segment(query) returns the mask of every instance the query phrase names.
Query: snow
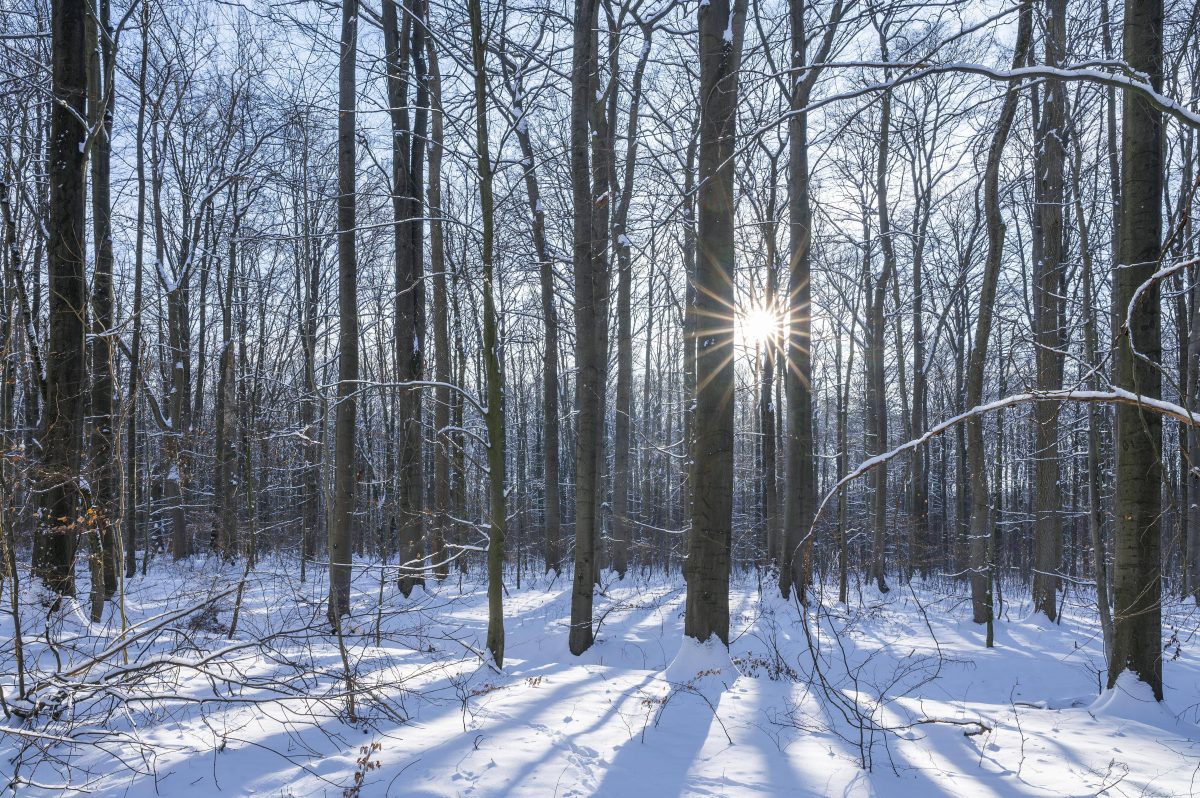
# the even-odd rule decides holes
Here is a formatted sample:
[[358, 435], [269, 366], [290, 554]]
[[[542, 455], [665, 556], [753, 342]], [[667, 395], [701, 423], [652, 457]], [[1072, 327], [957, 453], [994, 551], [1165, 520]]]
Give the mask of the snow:
[[663, 672], [663, 677], [672, 684], [690, 685], [709, 680], [717, 681], [728, 687], [739, 675], [734, 665], [727, 647], [714, 635], [704, 642], [685, 636], [675, 657]]
[[[713, 637], [703, 643], [682, 635], [685, 587], [679, 577], [605, 576], [596, 598], [597, 643], [582, 657], [567, 653], [571, 576], [506, 575], [506, 665], [498, 672], [483, 657], [487, 604], [482, 574], [451, 578], [403, 600], [395, 588], [395, 571], [361, 559], [355, 565], [351, 617], [343, 633], [357, 694], [357, 720], [347, 717], [342, 656], [324, 621], [324, 566], [315, 562], [301, 585], [295, 560], [267, 556], [248, 574], [236, 634], [227, 636], [243, 566], [210, 559], [152, 563], [149, 576], [127, 582], [125, 636], [115, 607], [96, 625], [75, 599], [51, 615], [34, 580], [22, 574], [28, 684], [42, 683], [41, 700], [59, 701], [47, 675], [82, 685], [59, 718], [0, 721], [0, 785], [15, 773], [44, 787], [21, 785], [15, 794], [198, 798], [217, 796], [341, 796], [367, 759], [362, 796], [821, 796], [1190, 794], [1200, 746], [1200, 650], [1187, 644], [1163, 665], [1167, 700], [1160, 705], [1128, 674], [1097, 699], [1105, 660], [1089, 594], [1074, 586], [1064, 598], [1064, 619], [1051, 626], [1032, 616], [1025, 586], [1008, 583], [994, 649], [983, 648], [983, 628], [971, 623], [964, 585], [947, 578], [897, 588], [882, 598], [852, 582], [849, 607], [837, 604], [829, 586], [804, 610], [773, 595], [771, 580], [740, 573], [731, 591], [729, 650]], [[0, 688], [14, 707], [13, 628], [6, 597], [0, 612]], [[1167, 601], [1164, 627], [1195, 628], [1194, 605]], [[86, 569], [80, 568], [79, 597], [88, 596]], [[56, 655], [44, 644], [48, 632], [59, 642]]]
[[[1148, 684], [1140, 680], [1134, 673], [1126, 671], [1119, 676], [1113, 688], [1102, 693], [1091, 706], [1089, 710], [1092, 715], [1111, 719], [1133, 721], [1149, 727], [1159, 726], [1170, 730], [1183, 725], [1176, 716], [1154, 698], [1152, 690]], [[1195, 736], [1200, 734], [1200, 729], [1193, 728], [1183, 730]]]

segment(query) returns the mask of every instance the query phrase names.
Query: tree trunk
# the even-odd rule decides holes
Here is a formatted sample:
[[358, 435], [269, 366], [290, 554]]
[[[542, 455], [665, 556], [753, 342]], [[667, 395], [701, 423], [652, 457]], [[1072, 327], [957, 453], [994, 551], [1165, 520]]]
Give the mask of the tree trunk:
[[[795, 79], [790, 101], [792, 111], [789, 120], [790, 159], [789, 164], [789, 313], [786, 375], [784, 380], [787, 400], [786, 445], [786, 490], [784, 502], [784, 537], [780, 571], [780, 591], [786, 599], [794, 586], [801, 602], [807, 602], [807, 591], [811, 580], [813, 543], [811, 526], [815, 509], [815, 488], [811, 350], [811, 215], [809, 181], [807, 114], [800, 111], [808, 102], [808, 85]], [[793, 0], [789, 4], [793, 70], [803, 70], [806, 61], [805, 1]]]
[[[1116, 408], [1116, 484], [1114, 494], [1114, 591], [1115, 607], [1113, 649], [1108, 676], [1110, 689], [1125, 670], [1149, 685], [1156, 699], [1162, 700], [1160, 529], [1162, 470], [1161, 417], [1124, 403]], [[1159, 397], [1162, 379], [1157, 364], [1161, 361], [1160, 294], [1157, 282], [1149, 282], [1126, 318], [1125, 313], [1136, 292], [1150, 279], [1160, 261], [1163, 165], [1161, 115], [1133, 91], [1125, 91], [1122, 98], [1122, 170], [1118, 259], [1113, 278], [1113, 305], [1121, 325], [1115, 361], [1114, 385], [1150, 397]], [[1124, 15], [1124, 62], [1149, 78], [1156, 91], [1162, 88], [1163, 7], [1161, 0], [1126, 0]]]
[[606, 314], [602, 313], [608, 280], [603, 231], [596, 230], [592, 181], [593, 165], [589, 150], [589, 123], [594, 97], [591, 77], [597, 66], [593, 31], [597, 22], [598, 0], [576, 0], [572, 68], [571, 131], [571, 173], [574, 214], [574, 249], [577, 392], [575, 567], [571, 608], [570, 651], [577, 656], [587, 650], [593, 642], [592, 620], [593, 584], [598, 521], [597, 508], [600, 487], [598, 453], [602, 447], [603, 423], [604, 361], [607, 356]]
[[[1086, 486], [1088, 507], [1087, 522], [1094, 564], [1093, 575], [1096, 585], [1096, 600], [1106, 658], [1111, 661], [1113, 624], [1108, 586], [1107, 552], [1104, 538], [1101, 476], [1102, 470], [1100, 436], [1100, 410], [1095, 404], [1089, 404], [1087, 410], [1087, 463]], [[1079, 182], [1081, 151], [1076, 140], [1072, 176], [1072, 190], [1079, 233], [1079, 245], [1083, 267], [1081, 277], [1084, 363], [1096, 364], [1099, 348], [1096, 326], [1095, 297], [1093, 279], [1094, 271], [1089, 232]], [[1090, 391], [1102, 389], [1100, 376], [1094, 369], [1090, 375], [1087, 386]], [[1190, 426], [1187, 433], [1189, 444], [1197, 439]], [[1200, 332], [1200, 324], [1194, 324], [1192, 329]]]
[[523, 159], [523, 172], [531, 223], [531, 234], [538, 263], [541, 302], [545, 339], [542, 355], [542, 422], [543, 519], [545, 538], [545, 572], [561, 573], [561, 507], [559, 459], [560, 421], [558, 396], [559, 386], [559, 332], [555, 293], [554, 258], [547, 240], [545, 222], [546, 215], [535, 165], [537, 161], [529, 128], [522, 73], [515, 65], [505, 62], [514, 118], [514, 128]]
[[[435, 361], [434, 420], [435, 434], [441, 436], [450, 423], [450, 344], [445, 251], [442, 216], [443, 109], [441, 95], [441, 78], [434, 41], [429, 37], [427, 45], [432, 126], [429, 150], [429, 171], [427, 195], [430, 220], [430, 267], [432, 271]], [[448, 577], [449, 571], [449, 557], [446, 542], [450, 526], [447, 513], [450, 509], [450, 454], [444, 440], [438, 440], [434, 446], [434, 463], [433, 516], [431, 549], [434, 576], [440, 581]]]
[[[146, 195], [145, 150], [147, 99], [147, 72], [149, 53], [148, 37], [143, 37], [137, 82], [138, 96], [137, 137], [135, 144], [137, 187], [133, 298], [131, 316], [132, 326], [129, 361], [125, 470], [124, 542], [125, 558], [125, 578], [132, 578], [136, 572], [136, 547], [138, 512], [138, 469], [137, 446], [138, 394], [140, 386], [143, 287]], [[143, 3], [140, 10], [143, 30], [148, 29], [150, 22], [150, 8], [148, 3]], [[148, 546], [143, 555], [144, 559], [149, 557]]]
[[[982, 284], [979, 295], [979, 312], [975, 334], [966, 369], [965, 406], [970, 409], [982, 403], [984, 374], [1003, 250], [1005, 231], [1000, 205], [999, 176], [1000, 163], [1016, 112], [1019, 96], [1014, 86], [1006, 93], [992, 137], [985, 168], [983, 198], [988, 247]], [[969, 568], [974, 622], [988, 625], [988, 646], [991, 642], [993, 611], [992, 588], [992, 566], [988, 554], [992, 530], [986, 453], [982, 417], [972, 416], [965, 425], [965, 453], [970, 482]], [[1028, 57], [1032, 26], [1032, 0], [1022, 0], [1013, 60], [1014, 68], [1022, 66]]]
[[735, 306], [734, 219], [734, 149], [740, 60], [745, 18], [744, 0], [713, 0], [699, 9], [700, 111], [697, 262], [695, 300], [697, 349], [695, 408], [692, 466], [692, 526], [686, 563], [687, 581], [684, 634], [704, 643], [714, 634], [727, 646], [729, 641], [729, 589], [733, 496], [734, 329], [731, 309]]
[[55, 0], [51, 9], [52, 91], [51, 130], [47, 162], [50, 197], [48, 223], [48, 342], [45, 353], [45, 402], [39, 439], [42, 449], [38, 528], [32, 557], [35, 574], [56, 594], [73, 596], [75, 591], [73, 570], [80, 488], [80, 473], [85, 392], [85, 336], [87, 309], [84, 166], [86, 71], [85, 27], [88, 13], [84, 0]]
[[91, 162], [93, 225], [95, 256], [92, 293], [91, 389], [89, 414], [92, 423], [90, 454], [92, 465], [91, 492], [94, 528], [87, 531], [95, 546], [93, 574], [91, 618], [95, 623], [101, 619], [103, 601], [112, 598], [117, 589], [119, 556], [114, 529], [120, 505], [118, 442], [114, 422], [114, 404], [115, 400], [113, 326], [114, 320], [113, 271], [113, 250], [110, 177], [113, 85], [115, 71], [109, 0], [100, 0], [96, 17], [90, 19], [89, 121], [93, 128]]
[[234, 288], [238, 258], [237, 246], [240, 216], [237, 206], [238, 191], [236, 185], [231, 193], [234, 210], [233, 233], [230, 238], [226, 279], [221, 301], [222, 319], [222, 335], [218, 363], [218, 381], [215, 411], [215, 447], [214, 502], [215, 516], [211, 547], [227, 561], [236, 557], [237, 525], [235, 498], [236, 490], [237, 446], [235, 441], [238, 404], [236, 393], [237, 384], [233, 313], [235, 299]]
[[301, 204], [303, 247], [302, 276], [303, 292], [301, 338], [304, 358], [303, 389], [300, 412], [301, 423], [304, 435], [302, 518], [303, 531], [301, 572], [303, 576], [305, 564], [315, 559], [320, 525], [320, 478], [322, 449], [318, 427], [323, 425], [317, 381], [316, 358], [318, 317], [320, 313], [319, 298], [321, 279], [321, 263], [313, 238], [313, 231], [316, 226], [315, 212], [310, 199], [310, 173], [309, 169], [310, 147], [308, 124], [306, 119], [302, 130], [301, 190], [303, 197]]
[[503, 617], [503, 569], [506, 526], [505, 461], [505, 414], [494, 294], [493, 253], [494, 208], [486, 104], [487, 93], [481, 0], [468, 0], [474, 74], [474, 100], [476, 116], [476, 147], [480, 194], [482, 231], [483, 289], [483, 352], [487, 400], [485, 422], [488, 434], [489, 515], [488, 578], [488, 615], [487, 646], [497, 667], [503, 667], [505, 636]]
[[[618, 263], [617, 314], [617, 381], [615, 394], [612, 539], [612, 566], [622, 580], [627, 569], [631, 542], [629, 511], [629, 494], [631, 486], [631, 441], [633, 373], [633, 347], [631, 321], [632, 261], [627, 227], [630, 204], [632, 199], [638, 142], [638, 126], [643, 77], [651, 49], [651, 25], [642, 25], [643, 45], [633, 74], [625, 135], [626, 147], [621, 193], [613, 214], [611, 229]], [[617, 181], [613, 179], [610, 184], [616, 191]], [[614, 47], [613, 71], [617, 67]]]
[[[866, 420], [866, 456], [871, 457], [886, 452], [888, 440], [888, 415], [885, 368], [886, 324], [885, 307], [888, 285], [895, 275], [896, 259], [891, 227], [887, 185], [891, 124], [891, 93], [886, 91], [881, 98], [879, 149], [875, 176], [880, 242], [883, 255], [883, 270], [870, 287], [868, 315], [867, 348], [864, 359], [867, 373]], [[872, 549], [870, 574], [880, 592], [885, 593], [890, 590], [886, 582], [886, 550], [888, 470], [886, 466], [873, 470], [870, 481], [870, 513], [872, 532]], [[881, 55], [884, 62], [888, 61], [886, 32], [880, 28]], [[885, 68], [885, 78], [890, 72]]]
[[356, 153], [355, 138], [357, 23], [358, 0], [343, 0], [339, 67], [338, 182], [339, 342], [337, 403], [335, 415], [334, 492], [333, 518], [329, 533], [330, 580], [329, 585], [328, 618], [335, 628], [340, 628], [341, 618], [349, 614], [351, 559], [356, 476], [355, 447], [356, 409], [359, 373], [359, 334], [357, 295], [357, 265], [355, 248], [356, 204], [355, 187]]
[[[1043, 104], [1035, 142], [1035, 195], [1037, 207], [1034, 217], [1032, 249], [1033, 263], [1033, 332], [1036, 355], [1036, 385], [1041, 390], [1056, 390], [1062, 387], [1064, 334], [1063, 301], [1065, 294], [1065, 244], [1063, 220], [1066, 111], [1066, 90], [1061, 80], [1044, 82]], [[1033, 610], [1053, 621], [1057, 618], [1057, 596], [1062, 555], [1061, 499], [1059, 482], [1057, 405], [1037, 402], [1033, 410], [1035, 429]], [[1066, 0], [1047, 0], [1044, 41], [1046, 66], [1059, 67], [1065, 60]]]
[[[424, 81], [424, 27], [420, 0], [406, 0], [403, 24], [398, 20], [396, 0], [384, 0], [382, 12], [388, 79], [387, 85], [392, 129], [392, 192], [395, 257], [395, 357], [397, 382], [403, 383], [423, 379], [424, 295], [422, 248], [421, 200], [423, 196], [421, 173], [424, 149], [424, 107], [427, 103], [427, 87]], [[420, 389], [401, 387], [398, 392], [397, 424], [400, 429], [399, 484], [396, 509], [399, 521], [400, 591], [407, 598], [415, 586], [423, 584], [423, 481]], [[416, 66], [418, 90], [416, 124], [410, 127], [407, 86], [410, 60]]]
[[[779, 516], [776, 432], [774, 395], [775, 381], [774, 367], [781, 342], [772, 335], [764, 344], [761, 360], [758, 406], [760, 453], [759, 467], [762, 477], [761, 505], [760, 514], [764, 529], [764, 566], [768, 568], [778, 567], [781, 560], [780, 520]], [[762, 309], [773, 317], [777, 311], [778, 262], [777, 243], [778, 222], [777, 213], [778, 152], [771, 160], [769, 192], [763, 227], [765, 246], [766, 275]]]

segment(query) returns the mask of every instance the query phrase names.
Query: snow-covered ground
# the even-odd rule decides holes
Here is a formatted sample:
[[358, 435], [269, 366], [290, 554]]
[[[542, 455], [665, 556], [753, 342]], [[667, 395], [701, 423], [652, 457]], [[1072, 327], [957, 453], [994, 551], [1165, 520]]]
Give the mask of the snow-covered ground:
[[[884, 598], [864, 586], [845, 608], [826, 598], [802, 623], [799, 611], [745, 574], [733, 586], [731, 659], [720, 646], [682, 645], [683, 584], [657, 579], [608, 580], [597, 600], [598, 643], [581, 658], [566, 652], [570, 580], [508, 579], [506, 667], [498, 673], [481, 658], [486, 620], [484, 585], [471, 577], [450, 579], [406, 600], [388, 583], [378, 612], [379, 568], [356, 568], [354, 627], [344, 637], [359, 719], [348, 717], [343, 652], [323, 624], [323, 581], [298, 582], [295, 562], [265, 561], [246, 581], [236, 634], [227, 638], [241, 570], [199, 561], [179, 566], [163, 563], [129, 583], [124, 639], [118, 614], [93, 627], [76, 605], [49, 618], [56, 647], [46, 647], [47, 614], [29, 591], [23, 616], [29, 682], [47, 704], [33, 721], [7, 720], [0, 729], [0, 784], [18, 774], [18, 795], [210, 796], [789, 796], [1200, 795], [1200, 665], [1195, 608], [1180, 602], [1168, 607], [1164, 705], [1158, 707], [1135, 682], [1098, 698], [1102, 648], [1086, 597], [1071, 591], [1062, 625], [1027, 622], [1028, 605], [1010, 604], [997, 628], [997, 647], [987, 651], [962, 594], [948, 581], [895, 589]], [[16, 691], [7, 592], [0, 615], [0, 684], [10, 702]], [[179, 613], [215, 595], [216, 613]]]

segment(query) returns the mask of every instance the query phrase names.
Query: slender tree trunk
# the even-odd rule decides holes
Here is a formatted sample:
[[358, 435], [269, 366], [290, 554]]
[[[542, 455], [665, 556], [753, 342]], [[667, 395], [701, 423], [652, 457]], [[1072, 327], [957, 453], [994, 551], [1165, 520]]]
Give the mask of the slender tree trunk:
[[[1037, 385], [1040, 390], [1056, 390], [1062, 387], [1064, 334], [1062, 298], [1065, 294], [1065, 244], [1063, 220], [1066, 111], [1066, 90], [1061, 80], [1044, 82], [1043, 103], [1035, 143], [1035, 195], [1037, 203], [1033, 233], [1033, 323]], [[1057, 596], [1062, 555], [1062, 529], [1058, 453], [1058, 405], [1042, 401], [1033, 407], [1035, 428], [1034, 477], [1034, 545], [1033, 608], [1051, 620], [1057, 619]], [[1044, 41], [1046, 66], [1059, 67], [1065, 60], [1066, 0], [1047, 0]]]
[[[429, 38], [427, 44], [432, 127], [429, 148], [429, 172], [427, 193], [430, 221], [430, 267], [432, 271], [435, 361], [434, 420], [435, 434], [441, 437], [450, 423], [450, 388], [451, 372], [445, 249], [442, 216], [443, 109], [441, 96], [441, 77], [434, 40]], [[431, 549], [434, 575], [439, 581], [447, 578], [449, 572], [448, 551], [446, 544], [449, 528], [448, 512], [450, 508], [450, 456], [445, 441], [439, 439], [434, 446], [434, 465], [433, 516]]]
[[[773, 336], [765, 342], [761, 359], [760, 388], [758, 403], [760, 454], [759, 466], [762, 476], [761, 515], [764, 528], [764, 565], [769, 568], [777, 567], [781, 559], [781, 551], [778, 485], [774, 387], [775, 377], [774, 368], [781, 341]], [[777, 243], [778, 222], [777, 213], [778, 153], [771, 160], [770, 183], [763, 230], [767, 268], [763, 299], [763, 310], [774, 317], [777, 311], [778, 262]]]
[[538, 261], [541, 303], [545, 337], [542, 359], [542, 424], [543, 518], [545, 538], [545, 569], [560, 574], [562, 557], [560, 474], [559, 458], [560, 420], [558, 396], [559, 386], [559, 328], [555, 293], [554, 256], [547, 241], [545, 221], [546, 216], [536, 169], [537, 158], [529, 128], [528, 113], [524, 103], [526, 90], [521, 71], [506, 61], [505, 66], [513, 110], [515, 132], [524, 162], [523, 175], [531, 221], [531, 234]]
[[[924, 322], [924, 250], [927, 228], [930, 218], [930, 198], [933, 188], [929, 185], [921, 206], [922, 219], [914, 224], [912, 279], [912, 313], [913, 366], [910, 432], [914, 439], [924, 434], [927, 422], [927, 387]], [[912, 543], [910, 577], [913, 571], [925, 579], [931, 574], [929, 527], [929, 461], [926, 447], [919, 447], [913, 452], [910, 488], [909, 511], [912, 528]]]
[[680, 477], [680, 516], [690, 527], [692, 499], [692, 485], [690, 476], [694, 436], [694, 400], [696, 389], [696, 336], [697, 326], [695, 293], [696, 257], [696, 220], [695, 167], [698, 145], [698, 128], [694, 128], [687, 148], [684, 169], [683, 194], [684, 215], [683, 250], [685, 293], [681, 335], [682, 341], [683, 380], [682, 417], [683, 447], [685, 457]]
[[[983, 401], [983, 382], [1004, 243], [1005, 225], [1001, 214], [999, 179], [1000, 163], [1017, 109], [1019, 94], [1011, 87], [1005, 96], [992, 137], [985, 168], [983, 199], [988, 246], [982, 285], [979, 292], [979, 312], [974, 340], [966, 368], [965, 407], [977, 407]], [[969, 566], [974, 623], [988, 624], [988, 645], [991, 645], [993, 612], [992, 589], [992, 566], [988, 554], [992, 530], [988, 472], [982, 417], [972, 416], [965, 425], [965, 452], [970, 481]], [[1022, 0], [1013, 60], [1014, 69], [1027, 61], [1032, 29], [1032, 0]]]
[[[626, 146], [621, 191], [613, 214], [611, 228], [618, 264], [617, 313], [617, 380], [615, 393], [612, 542], [612, 567], [623, 580], [628, 565], [631, 542], [631, 526], [629, 516], [629, 495], [632, 483], [631, 472], [631, 444], [633, 369], [633, 350], [631, 314], [632, 270], [631, 244], [627, 228], [637, 160], [639, 111], [644, 74], [651, 50], [652, 26], [642, 25], [643, 44], [632, 78], [625, 136]], [[613, 48], [613, 70], [616, 68], [616, 48]], [[618, 183], [615, 179], [611, 181], [614, 191]], [[613, 101], [615, 106], [615, 87]]]
[[91, 618], [97, 623], [101, 618], [103, 601], [115, 595], [118, 581], [119, 553], [114, 529], [120, 506], [118, 439], [114, 422], [115, 384], [113, 376], [114, 356], [112, 329], [114, 321], [113, 272], [113, 251], [110, 178], [113, 84], [115, 69], [109, 0], [100, 0], [95, 17], [90, 21], [91, 35], [89, 81], [89, 118], [93, 131], [91, 162], [92, 211], [95, 255], [92, 292], [91, 390], [89, 415], [92, 421], [90, 455], [93, 468], [91, 491], [95, 528], [88, 532], [95, 545], [93, 575]]
[[[138, 468], [137, 445], [138, 395], [141, 382], [140, 369], [141, 364], [142, 306], [144, 263], [146, 187], [145, 156], [147, 97], [146, 93], [149, 50], [149, 38], [143, 35], [137, 83], [138, 91], [137, 138], [135, 144], [135, 156], [137, 183], [134, 265], [134, 280], [131, 319], [132, 325], [129, 359], [125, 469], [124, 529], [125, 577], [132, 578], [136, 572], [136, 547], [138, 511]], [[148, 30], [150, 22], [150, 3], [143, 3], [140, 10], [143, 31]], [[142, 555], [148, 559], [148, 547]]]
[[[839, 485], [849, 471], [848, 413], [856, 347], [854, 335], [844, 336], [838, 335], [836, 340], [839, 380], [844, 372], [844, 381], [838, 386], [837, 427], [836, 431], [837, 443], [837, 477]], [[848, 598], [848, 589], [849, 555], [847, 542], [848, 530], [848, 505], [846, 488], [842, 488], [839, 493], [838, 516], [838, 601], [846, 605]], [[841, 372], [841, 351], [843, 336], [846, 340], [848, 349], [845, 371]], [[856, 301], [851, 320], [857, 316], [858, 305]]]
[[503, 617], [503, 570], [505, 538], [507, 524], [505, 484], [505, 412], [494, 294], [493, 249], [494, 212], [487, 116], [487, 91], [485, 67], [486, 44], [483, 31], [481, 0], [468, 0], [474, 74], [474, 99], [476, 118], [476, 146], [481, 202], [483, 279], [483, 351], [487, 401], [485, 419], [488, 435], [488, 458], [490, 520], [488, 555], [488, 617], [487, 646], [497, 667], [503, 667], [505, 636]]
[[313, 230], [316, 226], [310, 191], [310, 145], [308, 119], [302, 126], [301, 200], [303, 247], [302, 277], [303, 289], [303, 316], [301, 337], [304, 355], [303, 396], [301, 403], [301, 422], [305, 437], [304, 443], [302, 518], [303, 530], [301, 571], [317, 554], [318, 532], [321, 526], [320, 497], [321, 446], [319, 426], [324, 427], [323, 416], [320, 412], [321, 401], [318, 392], [316, 356], [321, 266], [312, 235]]
[[355, 435], [357, 395], [359, 374], [357, 284], [357, 265], [355, 249], [356, 207], [356, 154], [355, 139], [357, 24], [358, 0], [343, 0], [339, 71], [338, 168], [339, 344], [339, 360], [335, 432], [333, 518], [329, 533], [330, 579], [328, 609], [329, 620], [335, 628], [341, 629], [341, 618], [349, 614], [356, 459]]
[[234, 288], [238, 255], [237, 247], [240, 216], [237, 207], [237, 188], [236, 183], [231, 194], [234, 207], [233, 233], [230, 237], [229, 252], [225, 285], [222, 291], [222, 335], [218, 363], [218, 381], [215, 411], [216, 420], [215, 447], [216, 463], [214, 486], [215, 523], [212, 538], [212, 548], [228, 561], [236, 556], [237, 537], [236, 533], [235, 476], [237, 464], [237, 448], [235, 443], [237, 408], [236, 389], [237, 385], [235, 343], [233, 333]]
[[[1088, 506], [1087, 523], [1094, 562], [1093, 575], [1095, 580], [1098, 615], [1100, 620], [1106, 660], [1111, 660], [1113, 625], [1108, 585], [1107, 553], [1104, 536], [1101, 496], [1101, 477], [1100, 412], [1097, 406], [1089, 403], [1087, 409], [1087, 464], [1086, 485]], [[1088, 225], [1079, 184], [1079, 166], [1082, 155], [1077, 142], [1074, 149], [1074, 168], [1072, 172], [1072, 191], [1080, 238], [1079, 244], [1083, 267], [1081, 278], [1084, 363], [1094, 364], [1098, 362], [1097, 314], [1095, 310], [1094, 269]], [[1100, 376], [1094, 369], [1088, 378], [1088, 390], [1098, 390], [1102, 388]], [[1189, 427], [1189, 441], [1195, 439]]]
[[592, 28], [591, 55], [594, 65], [589, 75], [590, 121], [591, 181], [591, 246], [595, 322], [587, 332], [595, 338], [593, 348], [596, 379], [588, 394], [594, 405], [594, 439], [589, 444], [595, 455], [591, 516], [593, 525], [591, 578], [594, 585], [598, 585], [608, 551], [605, 546], [604, 526], [606, 503], [605, 483], [607, 428], [607, 387], [609, 366], [611, 269], [609, 260], [611, 209], [616, 188], [613, 169], [615, 145], [614, 130], [616, 122], [615, 95], [618, 89], [618, 77], [613, 59], [618, 42], [618, 31], [611, 26], [607, 33], [606, 50], [610, 55], [609, 72], [601, 83], [600, 31], [598, 25]]
[[[886, 385], [885, 364], [886, 328], [885, 305], [888, 285], [895, 275], [896, 260], [890, 216], [887, 182], [891, 127], [891, 93], [886, 91], [881, 98], [879, 149], [875, 177], [880, 241], [883, 257], [883, 270], [871, 287], [868, 315], [867, 348], [865, 360], [867, 374], [866, 443], [865, 454], [869, 457], [886, 452], [888, 440], [888, 411], [885, 389]], [[886, 550], [888, 471], [886, 465], [872, 472], [870, 482], [870, 514], [872, 530], [871, 576], [880, 592], [885, 593], [890, 590], [886, 582]], [[882, 59], [888, 61], [886, 32], [882, 28], [879, 33]], [[885, 77], [891, 73], [885, 68]]]

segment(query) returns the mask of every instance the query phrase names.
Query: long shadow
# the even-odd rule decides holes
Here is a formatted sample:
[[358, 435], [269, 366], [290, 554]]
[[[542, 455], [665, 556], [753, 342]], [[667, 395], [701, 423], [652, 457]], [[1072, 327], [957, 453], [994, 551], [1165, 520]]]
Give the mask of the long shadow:
[[706, 742], [721, 702], [721, 694], [710, 697], [711, 707], [697, 695], [673, 691], [656, 724], [653, 719], [648, 720], [642, 736], [635, 737], [622, 745], [606, 768], [603, 780], [592, 794], [597, 798], [643, 795], [659, 798], [682, 795], [689, 784], [689, 773]]

